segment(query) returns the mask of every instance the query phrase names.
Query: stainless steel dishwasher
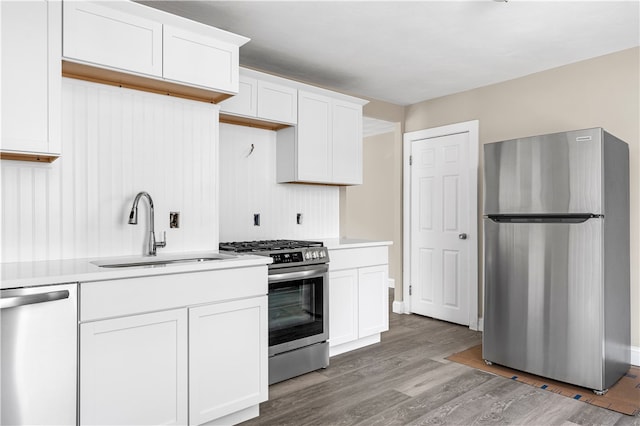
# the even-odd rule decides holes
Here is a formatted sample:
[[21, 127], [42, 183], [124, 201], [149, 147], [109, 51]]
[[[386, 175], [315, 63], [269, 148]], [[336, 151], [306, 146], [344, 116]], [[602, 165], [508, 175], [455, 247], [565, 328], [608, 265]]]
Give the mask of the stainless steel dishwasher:
[[0, 296], [1, 324], [1, 425], [32, 425], [36, 424], [59, 425], [76, 425], [77, 347], [77, 284], [46, 286], [1, 290]]

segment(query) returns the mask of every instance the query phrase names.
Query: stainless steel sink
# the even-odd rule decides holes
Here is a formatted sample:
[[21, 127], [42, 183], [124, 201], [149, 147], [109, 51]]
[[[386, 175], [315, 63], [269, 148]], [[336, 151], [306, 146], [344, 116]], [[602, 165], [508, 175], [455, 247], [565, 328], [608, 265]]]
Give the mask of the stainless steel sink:
[[154, 257], [142, 257], [138, 256], [104, 260], [92, 261], [91, 263], [97, 266], [105, 268], [117, 268], [155, 266], [164, 266], [172, 264], [191, 263], [206, 262], [232, 259], [237, 256], [218, 254], [210, 254], [192, 255], [170, 255]]

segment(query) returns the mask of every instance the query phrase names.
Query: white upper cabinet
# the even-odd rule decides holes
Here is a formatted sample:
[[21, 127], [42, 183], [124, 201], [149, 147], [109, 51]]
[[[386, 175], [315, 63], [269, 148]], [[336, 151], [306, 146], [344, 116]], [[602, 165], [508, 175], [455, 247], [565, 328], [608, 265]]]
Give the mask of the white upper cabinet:
[[95, 64], [153, 76], [162, 77], [162, 24], [158, 22], [95, 3], [76, 1], [64, 1], [64, 26], [63, 30], [64, 52], [65, 57]]
[[257, 117], [267, 120], [291, 124], [297, 124], [297, 111], [298, 93], [297, 89], [268, 81], [257, 80]]
[[[228, 116], [221, 121], [236, 124], [243, 124], [272, 129], [278, 129], [286, 126], [270, 126], [265, 123], [292, 125], [297, 124], [297, 113], [298, 91], [296, 87], [287, 80], [278, 77], [247, 69], [241, 69], [239, 91], [237, 95], [220, 103], [222, 113]], [[257, 120], [236, 120], [228, 115]], [[259, 125], [264, 122], [264, 126]]]
[[62, 9], [59, 1], [0, 1], [1, 13], [2, 115], [1, 142], [2, 158], [12, 158], [6, 154], [26, 153], [35, 159], [42, 160], [38, 155], [43, 154], [48, 162], [61, 153], [61, 67], [60, 63], [61, 49], [61, 18]]
[[323, 182], [332, 183], [332, 146], [331, 139], [332, 135], [331, 122], [331, 97], [300, 91], [299, 96], [299, 122], [297, 130], [297, 176], [297, 180], [311, 182]]
[[241, 75], [240, 74], [239, 82], [239, 89], [238, 94], [220, 103], [221, 113], [228, 113], [236, 115], [251, 117], [257, 117], [257, 79]]
[[[106, 2], [64, 1], [63, 42], [63, 75], [143, 90], [172, 94], [215, 103], [238, 92], [239, 48], [250, 39], [133, 2], [119, 0]], [[180, 87], [196, 88], [202, 91], [184, 89]], [[219, 97], [211, 93], [226, 94]]]
[[239, 53], [238, 46], [192, 32], [170, 26], [165, 24], [163, 37], [164, 43], [163, 47], [164, 53], [163, 78], [171, 80], [221, 90], [231, 93], [238, 93]]
[[277, 131], [277, 179], [279, 183], [300, 182], [342, 185], [354, 185], [362, 183], [362, 107], [366, 102], [358, 99], [344, 96], [336, 93], [325, 91], [321, 93], [298, 90], [298, 126]]
[[333, 181], [343, 184], [361, 184], [363, 179], [362, 176], [362, 106], [348, 102], [334, 100], [332, 112], [332, 159], [333, 163], [332, 176]]

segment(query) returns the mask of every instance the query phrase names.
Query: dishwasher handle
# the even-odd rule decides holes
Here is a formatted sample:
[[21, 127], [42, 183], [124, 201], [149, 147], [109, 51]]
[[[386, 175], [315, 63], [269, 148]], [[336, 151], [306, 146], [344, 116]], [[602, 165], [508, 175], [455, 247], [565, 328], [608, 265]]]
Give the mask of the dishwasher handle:
[[26, 295], [6, 297], [0, 299], [0, 309], [4, 309], [16, 307], [33, 304], [42, 303], [65, 299], [69, 298], [69, 290], [59, 290], [50, 292]]

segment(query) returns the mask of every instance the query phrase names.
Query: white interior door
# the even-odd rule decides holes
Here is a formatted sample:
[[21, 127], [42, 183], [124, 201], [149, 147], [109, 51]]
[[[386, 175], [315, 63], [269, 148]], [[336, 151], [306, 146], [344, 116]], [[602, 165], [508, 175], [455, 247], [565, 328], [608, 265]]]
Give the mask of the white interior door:
[[453, 132], [449, 125], [445, 128], [433, 129], [407, 134], [404, 139], [410, 149], [409, 240], [410, 277], [409, 282], [409, 312], [415, 313], [477, 328], [477, 181], [477, 133], [466, 131]]

